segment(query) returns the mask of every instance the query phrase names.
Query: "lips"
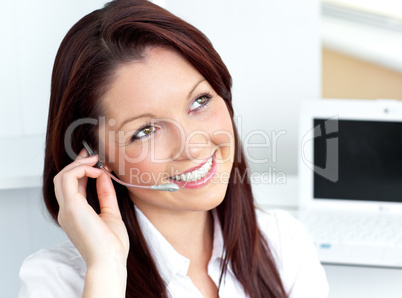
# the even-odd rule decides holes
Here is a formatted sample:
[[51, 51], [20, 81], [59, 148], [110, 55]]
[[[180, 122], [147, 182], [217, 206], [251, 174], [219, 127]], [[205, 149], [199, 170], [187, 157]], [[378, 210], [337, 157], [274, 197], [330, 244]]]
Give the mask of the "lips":
[[204, 177], [208, 173], [211, 168], [212, 164], [212, 155], [205, 163], [192, 169], [186, 171], [179, 175], [177, 175], [170, 178], [179, 181], [183, 181], [187, 182], [196, 181]]
[[196, 170], [197, 170], [206, 164], [212, 157], [212, 156], [210, 157], [206, 159], [205, 159], [203, 163], [198, 165], [183, 172], [180, 174], [184, 174], [195, 171]]
[[197, 166], [189, 169], [179, 175], [168, 178], [171, 181], [177, 184], [178, 186], [186, 188], [197, 188], [202, 186], [208, 182], [212, 176], [216, 171], [215, 152], [211, 157], [207, 159], [204, 163]]

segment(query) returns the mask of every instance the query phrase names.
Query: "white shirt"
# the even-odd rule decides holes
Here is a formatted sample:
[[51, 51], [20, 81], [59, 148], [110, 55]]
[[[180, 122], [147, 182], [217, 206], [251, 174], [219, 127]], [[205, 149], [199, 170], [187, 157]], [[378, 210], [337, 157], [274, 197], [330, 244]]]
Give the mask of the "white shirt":
[[[291, 298], [320, 298], [328, 296], [328, 286], [324, 270], [318, 260], [315, 248], [304, 227], [287, 212], [280, 210], [261, 211], [257, 209], [257, 218], [260, 229], [268, 241], [279, 271], [285, 290]], [[43, 249], [28, 257], [24, 262], [20, 271], [21, 287], [18, 298], [28, 297], [33, 298], [82, 297], [86, 268], [86, 264], [77, 250], [69, 240], [57, 246], [49, 249]], [[167, 285], [167, 289], [171, 297], [203, 297], [187, 275], [190, 260], [179, 254], [153, 225], [140, 210], [136, 208], [138, 220], [146, 240], [160, 272]], [[214, 216], [214, 235], [212, 255], [208, 265], [208, 274], [218, 286], [220, 274], [220, 262], [223, 252], [223, 241], [221, 227], [215, 211]], [[220, 298], [246, 297], [243, 288], [234, 275], [229, 266], [227, 274], [219, 290]]]

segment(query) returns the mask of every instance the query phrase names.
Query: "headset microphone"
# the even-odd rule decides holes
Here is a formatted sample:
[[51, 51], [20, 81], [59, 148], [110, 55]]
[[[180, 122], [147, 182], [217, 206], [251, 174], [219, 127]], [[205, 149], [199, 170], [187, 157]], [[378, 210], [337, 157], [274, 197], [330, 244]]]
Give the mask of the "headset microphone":
[[[120, 184], [130, 187], [132, 187], [144, 189], [149, 189], [161, 191], [168, 191], [173, 192], [179, 190], [179, 186], [178, 185], [174, 183], [170, 183], [157, 185], [146, 186], [142, 185], [136, 185], [129, 183], [124, 182], [119, 179], [112, 174], [107, 170], [105, 168], [99, 159], [98, 161], [95, 166], [96, 166], [101, 169], [109, 176], [114, 180]], [[82, 142], [85, 148], [88, 152], [90, 156], [95, 155], [95, 154], [86, 142], [85, 140]]]

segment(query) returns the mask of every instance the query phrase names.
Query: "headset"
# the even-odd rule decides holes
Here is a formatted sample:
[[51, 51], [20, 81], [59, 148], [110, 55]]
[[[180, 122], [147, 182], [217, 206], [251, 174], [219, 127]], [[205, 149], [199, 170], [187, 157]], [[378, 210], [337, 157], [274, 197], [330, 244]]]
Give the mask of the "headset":
[[[125, 186], [138, 188], [145, 189], [149, 189], [161, 191], [166, 191], [173, 192], [179, 190], [179, 186], [177, 184], [173, 183], [168, 183], [164, 184], [147, 186], [143, 185], [137, 185], [124, 182], [119, 179], [107, 170], [106, 170], [104, 166], [101, 162], [102, 161], [98, 160], [95, 166], [101, 169], [109, 176], [114, 180], [120, 184], [124, 185]], [[90, 156], [95, 155], [95, 153], [89, 146], [85, 140], [82, 143]]]

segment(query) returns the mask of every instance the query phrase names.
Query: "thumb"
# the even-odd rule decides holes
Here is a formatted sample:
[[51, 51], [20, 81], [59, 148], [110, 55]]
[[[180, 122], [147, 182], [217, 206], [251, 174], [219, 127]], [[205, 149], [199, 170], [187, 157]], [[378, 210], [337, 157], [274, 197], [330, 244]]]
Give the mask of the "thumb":
[[113, 184], [110, 177], [104, 172], [102, 172], [101, 176], [97, 178], [96, 185], [97, 191], [100, 207], [101, 214], [104, 213], [111, 213], [120, 217], [121, 217], [120, 212], [118, 205], [116, 194]]

